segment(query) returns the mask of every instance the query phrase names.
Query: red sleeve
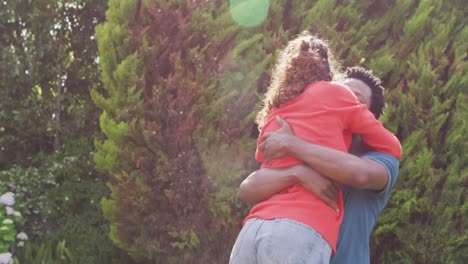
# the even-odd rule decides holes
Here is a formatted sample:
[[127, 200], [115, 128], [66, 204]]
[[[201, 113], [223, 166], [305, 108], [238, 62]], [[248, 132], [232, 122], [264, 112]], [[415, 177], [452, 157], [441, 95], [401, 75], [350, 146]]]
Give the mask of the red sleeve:
[[385, 128], [381, 122], [376, 119], [372, 113], [368, 110], [367, 105], [361, 104], [352, 92], [347, 87], [338, 87], [342, 85], [334, 85], [333, 93], [335, 97], [335, 101], [345, 110], [344, 121], [345, 127], [353, 133], [359, 134], [364, 142], [376, 151], [386, 153], [398, 158], [400, 158], [402, 154], [402, 148], [398, 139], [390, 131]]
[[390, 131], [386, 129], [380, 121], [376, 120], [373, 114], [368, 110], [366, 105], [361, 105], [358, 107], [356, 107], [351, 115], [349, 115], [348, 122], [349, 128], [352, 132], [360, 135], [363, 141], [376, 151], [380, 152], [387, 153], [397, 158], [400, 158], [402, 154], [402, 148], [400, 143], [398, 139]]

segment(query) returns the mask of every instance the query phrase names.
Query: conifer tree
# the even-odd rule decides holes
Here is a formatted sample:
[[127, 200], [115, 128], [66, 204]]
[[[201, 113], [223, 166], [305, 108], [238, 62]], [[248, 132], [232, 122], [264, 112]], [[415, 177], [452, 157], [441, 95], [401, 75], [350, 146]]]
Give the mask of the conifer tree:
[[214, 203], [215, 189], [205, 172], [202, 159], [197, 147], [199, 142], [196, 138], [205, 125], [201, 114], [215, 88], [219, 62], [223, 61], [238, 30], [232, 23], [227, 13], [217, 13], [215, 3], [140, 1], [110, 1], [107, 15], [107, 22], [96, 29], [96, 36], [99, 44], [101, 68], [105, 91], [93, 91], [93, 97], [97, 105], [105, 111], [101, 116], [101, 128], [106, 136], [104, 141], [96, 140], [97, 151], [95, 158], [98, 168], [110, 175], [111, 197], [102, 201], [103, 211], [111, 223], [111, 238], [120, 247], [127, 250], [137, 259], [144, 259], [167, 263], [216, 263], [226, 255], [225, 243], [217, 243], [228, 224], [217, 220], [215, 216], [221, 205]]
[[467, 246], [468, 238], [461, 223], [467, 220], [466, 205], [463, 199], [467, 192], [465, 186], [467, 166], [466, 154], [461, 152], [459, 148], [467, 145], [459, 139], [468, 133], [465, 121], [461, 121], [460, 116], [468, 117], [465, 107], [460, 102], [466, 99], [466, 77], [464, 73], [466, 52], [460, 52], [464, 44], [460, 40], [468, 37], [463, 21], [462, 6], [435, 1], [422, 1], [408, 8], [408, 3], [397, 2], [390, 13], [404, 13], [407, 19], [402, 23], [394, 18], [388, 21], [395, 37], [375, 50], [369, 66], [382, 76], [391, 89], [387, 99], [391, 105], [384, 120], [387, 125], [394, 130], [403, 141], [404, 155], [401, 161], [400, 177], [390, 204], [380, 220], [380, 224], [375, 233], [375, 243], [374, 260], [378, 262], [412, 261], [416, 263], [456, 263], [468, 258]]

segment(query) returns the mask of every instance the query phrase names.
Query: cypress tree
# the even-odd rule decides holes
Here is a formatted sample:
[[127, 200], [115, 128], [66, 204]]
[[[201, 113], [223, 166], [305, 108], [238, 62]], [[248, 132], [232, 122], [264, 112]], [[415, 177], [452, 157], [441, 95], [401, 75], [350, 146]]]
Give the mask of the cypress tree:
[[467, 135], [466, 121], [461, 121], [460, 116], [468, 117], [466, 111], [460, 102], [466, 99], [466, 78], [464, 71], [466, 52], [460, 52], [463, 45], [461, 39], [467, 37], [467, 32], [463, 25], [462, 5], [451, 4], [435, 1], [421, 1], [408, 10], [403, 2], [398, 2], [391, 8], [396, 11], [407, 10], [404, 23], [393, 20], [391, 28], [398, 33], [398, 38], [393, 39], [375, 51], [376, 56], [370, 60], [369, 67], [385, 78], [388, 87], [392, 87], [387, 99], [391, 105], [384, 119], [385, 123], [403, 140], [404, 156], [401, 162], [400, 177], [390, 204], [380, 219], [380, 224], [375, 231], [373, 256], [376, 262], [411, 261], [415, 263], [456, 263], [468, 258], [467, 246], [468, 238], [461, 223], [467, 220], [466, 205], [463, 198], [466, 194], [465, 182], [467, 169], [466, 156], [459, 148], [467, 145], [459, 140], [456, 147], [453, 141]]
[[[164, 2], [154, 1], [110, 1], [106, 22], [96, 29], [104, 91], [93, 91], [94, 102], [104, 111], [100, 120], [101, 128], [107, 138], [96, 141], [97, 152], [94, 157], [97, 167], [109, 175], [109, 186], [112, 192], [112, 196], [102, 200], [102, 210], [111, 223], [110, 237], [118, 246], [130, 252], [136, 259], [149, 260], [166, 263], [218, 263], [220, 258], [225, 257], [225, 244], [216, 242], [222, 235], [227, 224], [217, 220], [215, 216], [217, 211], [222, 211], [222, 205], [215, 202], [216, 193], [214, 186], [206, 175], [201, 155], [196, 147], [200, 142], [196, 136], [203, 134], [205, 124], [201, 113], [216, 89], [216, 76], [238, 30], [232, 23], [227, 12], [217, 13], [217, 4], [173, 1]], [[222, 30], [214, 31], [218, 26]]]

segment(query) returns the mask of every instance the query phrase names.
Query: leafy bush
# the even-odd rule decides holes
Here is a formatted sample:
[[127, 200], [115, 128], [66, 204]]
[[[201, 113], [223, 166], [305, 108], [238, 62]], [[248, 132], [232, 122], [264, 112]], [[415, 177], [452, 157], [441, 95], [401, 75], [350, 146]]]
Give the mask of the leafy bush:
[[71, 142], [59, 152], [51, 154], [41, 153], [32, 162], [32, 166], [26, 168], [14, 166], [7, 170], [0, 171], [0, 186], [16, 193], [17, 206], [24, 212], [25, 223], [24, 230], [34, 242], [39, 244], [43, 241], [67, 241], [68, 245], [76, 263], [128, 263], [126, 254], [113, 245], [108, 237], [108, 224], [103, 217], [99, 205], [100, 198], [109, 192], [102, 180], [101, 175], [95, 171], [91, 159], [93, 154], [90, 144], [84, 139]]

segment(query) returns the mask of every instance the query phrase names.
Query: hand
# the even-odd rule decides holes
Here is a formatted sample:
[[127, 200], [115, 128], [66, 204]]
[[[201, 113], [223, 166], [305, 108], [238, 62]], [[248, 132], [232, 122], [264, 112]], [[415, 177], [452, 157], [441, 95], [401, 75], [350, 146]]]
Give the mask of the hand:
[[285, 156], [289, 155], [288, 154], [287, 142], [294, 136], [294, 134], [289, 124], [285, 120], [278, 116], [276, 118], [277, 122], [282, 126], [275, 131], [266, 133], [261, 137], [262, 142], [259, 146], [259, 150], [262, 152], [265, 164], [268, 164], [271, 160]]
[[307, 190], [314, 194], [322, 200], [329, 206], [335, 210], [335, 211], [339, 212], [338, 206], [336, 202], [337, 201], [340, 188], [339, 184], [333, 181], [328, 178], [321, 175], [307, 165], [299, 165], [295, 167], [295, 174], [301, 185]]

